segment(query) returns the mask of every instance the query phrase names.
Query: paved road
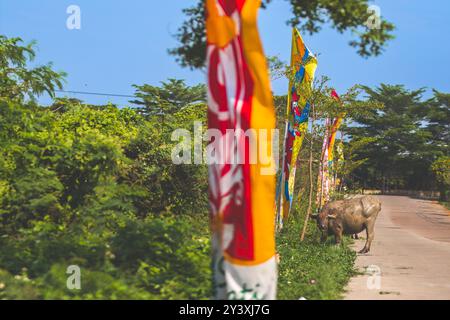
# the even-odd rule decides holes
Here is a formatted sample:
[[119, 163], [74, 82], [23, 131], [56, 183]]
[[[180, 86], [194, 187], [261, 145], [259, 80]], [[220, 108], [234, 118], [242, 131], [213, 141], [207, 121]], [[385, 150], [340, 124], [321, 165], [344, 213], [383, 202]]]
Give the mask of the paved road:
[[[418, 200], [400, 196], [378, 196], [382, 203], [382, 210], [379, 214], [375, 228], [375, 235], [370, 254], [358, 255], [356, 265], [364, 274], [355, 277], [350, 281], [345, 298], [350, 300], [359, 299], [365, 300], [370, 299], [450, 299], [450, 211], [432, 201]], [[364, 240], [357, 240], [354, 248], [361, 249], [364, 244]]]

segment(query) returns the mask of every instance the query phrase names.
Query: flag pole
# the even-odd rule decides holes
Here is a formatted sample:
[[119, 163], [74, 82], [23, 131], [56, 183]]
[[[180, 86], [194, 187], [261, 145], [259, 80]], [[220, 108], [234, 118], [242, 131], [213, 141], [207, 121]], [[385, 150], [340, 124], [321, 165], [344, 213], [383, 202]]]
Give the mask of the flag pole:
[[280, 231], [283, 227], [283, 219], [282, 214], [283, 216], [282, 200], [284, 188], [283, 184], [285, 179], [284, 165], [285, 159], [286, 149], [285, 151], [286, 146], [286, 142], [288, 126], [288, 122], [286, 119], [285, 124], [285, 132], [283, 142], [283, 153], [281, 167], [281, 175], [279, 181], [280, 190], [279, 195], [277, 213], [277, 230]]
[[[288, 84], [287, 105], [285, 111], [286, 120], [285, 121], [285, 129], [283, 143], [283, 153], [281, 167], [281, 174], [279, 182], [280, 182], [280, 190], [278, 202], [277, 219], [277, 230], [280, 231], [283, 227], [283, 213], [284, 215], [282, 202], [283, 196], [283, 192], [286, 192], [285, 187], [284, 181], [286, 177], [285, 176], [285, 172], [284, 168], [285, 164], [286, 148], [286, 143], [288, 131], [289, 122], [287, 117], [288, 117], [286, 110], [290, 110], [290, 94], [289, 94], [291, 87], [291, 79], [288, 79]], [[295, 36], [295, 30], [293, 27], [292, 31], [291, 46], [291, 53], [290, 68], [292, 68], [293, 60], [292, 52], [293, 48], [293, 43]], [[291, 75], [291, 69], [288, 74]]]

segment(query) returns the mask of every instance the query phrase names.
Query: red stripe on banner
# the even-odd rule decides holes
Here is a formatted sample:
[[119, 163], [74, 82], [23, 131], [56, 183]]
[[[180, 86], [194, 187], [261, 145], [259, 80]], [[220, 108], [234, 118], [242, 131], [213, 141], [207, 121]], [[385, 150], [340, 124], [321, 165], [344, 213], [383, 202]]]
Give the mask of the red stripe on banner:
[[[237, 145], [241, 149], [236, 151], [245, 157], [244, 164], [233, 165], [229, 164], [224, 164], [221, 169], [220, 176], [216, 176], [220, 197], [215, 199], [210, 195], [210, 201], [215, 203], [216, 208], [220, 208], [224, 197], [230, 196], [231, 200], [226, 206], [222, 207], [223, 223], [232, 225], [234, 229], [233, 236], [225, 252], [231, 257], [243, 260], [254, 260], [254, 238], [251, 203], [250, 151], [249, 140]], [[226, 93], [226, 84], [219, 83], [219, 79], [226, 80], [225, 74], [218, 74], [219, 65], [223, 62], [220, 57], [220, 49], [214, 49], [210, 56], [209, 84], [214, 100], [219, 102], [219, 112], [229, 112], [231, 107], [236, 117], [227, 121], [220, 120], [215, 112], [208, 111], [209, 128], [217, 128], [224, 136], [227, 129], [241, 129], [245, 131], [250, 128], [251, 110], [251, 105], [253, 94], [253, 83], [243, 55], [241, 38], [237, 37], [231, 45], [235, 64], [233, 67], [237, 76], [235, 80], [236, 89], [235, 97], [243, 97], [239, 99], [235, 99], [235, 103], [232, 107]], [[242, 180], [234, 185], [227, 192], [220, 190], [221, 184], [219, 180], [227, 175], [234, 177], [242, 173]], [[243, 199], [240, 199], [238, 193], [244, 191]], [[230, 10], [228, 6], [225, 11]], [[238, 105], [240, 100], [242, 106]]]

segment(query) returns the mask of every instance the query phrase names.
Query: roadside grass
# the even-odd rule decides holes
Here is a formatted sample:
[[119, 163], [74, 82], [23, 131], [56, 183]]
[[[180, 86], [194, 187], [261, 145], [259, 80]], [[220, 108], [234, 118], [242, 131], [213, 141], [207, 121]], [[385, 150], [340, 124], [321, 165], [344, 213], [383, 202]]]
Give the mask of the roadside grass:
[[277, 249], [280, 256], [278, 288], [278, 299], [296, 300], [303, 298], [310, 300], [333, 300], [343, 298], [344, 289], [350, 278], [357, 274], [354, 265], [356, 254], [349, 246], [353, 241], [348, 237], [345, 237], [341, 246], [335, 246], [333, 237], [329, 237], [326, 243], [320, 244], [320, 234], [314, 222], [309, 223], [306, 236], [304, 242], [300, 242], [300, 236], [303, 225], [298, 216], [292, 217], [277, 238]]
[[[300, 243], [300, 236], [303, 225], [303, 216], [292, 215], [285, 227], [277, 236], [277, 251], [280, 256], [280, 261], [278, 273], [278, 289], [277, 300], [297, 300], [302, 297], [311, 300], [328, 300], [341, 299], [344, 293], [344, 289], [350, 278], [358, 274], [354, 266], [357, 253], [349, 247], [354, 241], [349, 237], [344, 237], [342, 246], [334, 245], [334, 237], [330, 237], [325, 244], [320, 243], [320, 233], [315, 224], [310, 221], [307, 230], [305, 240]], [[210, 233], [208, 219], [189, 219], [189, 223], [195, 232], [195, 238], [201, 239], [210, 247]], [[201, 278], [204, 280], [212, 276], [209, 269], [203, 268], [204, 272], [209, 276]], [[211, 285], [206, 281], [197, 284], [205, 288]], [[210, 257], [205, 255], [204, 259], [209, 261]], [[205, 295], [204, 299], [211, 298]], [[209, 290], [201, 290], [205, 293]], [[210, 252], [205, 249], [204, 253]]]
[[450, 210], [450, 201], [445, 202], [443, 201], [438, 202], [443, 206], [449, 210]]

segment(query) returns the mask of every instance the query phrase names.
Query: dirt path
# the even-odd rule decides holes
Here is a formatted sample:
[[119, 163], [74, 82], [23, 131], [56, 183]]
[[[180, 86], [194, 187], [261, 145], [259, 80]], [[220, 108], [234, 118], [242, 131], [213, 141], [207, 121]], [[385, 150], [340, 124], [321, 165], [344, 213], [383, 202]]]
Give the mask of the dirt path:
[[[358, 255], [356, 265], [365, 274], [353, 278], [348, 285], [345, 299], [441, 299], [450, 299], [450, 212], [443, 207], [430, 201], [412, 199], [408, 197], [394, 196], [378, 196], [382, 203], [382, 210], [378, 217], [375, 229], [375, 235], [370, 254]], [[365, 240], [357, 240], [355, 246], [358, 250], [362, 248]]]

